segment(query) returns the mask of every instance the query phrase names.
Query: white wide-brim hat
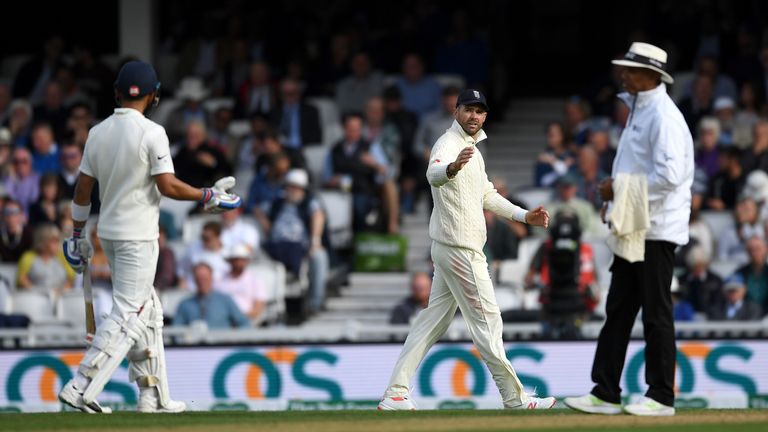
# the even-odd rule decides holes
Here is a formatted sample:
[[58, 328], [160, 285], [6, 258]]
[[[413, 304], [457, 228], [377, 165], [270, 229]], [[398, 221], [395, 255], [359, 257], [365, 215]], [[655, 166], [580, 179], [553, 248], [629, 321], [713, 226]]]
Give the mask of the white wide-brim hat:
[[187, 77], [182, 80], [176, 93], [176, 98], [184, 100], [201, 101], [208, 97], [209, 92], [206, 88], [202, 79], [195, 77]]
[[614, 60], [611, 62], [616, 65], [649, 69], [660, 73], [662, 81], [671, 85], [674, 81], [670, 74], [666, 71], [667, 63], [667, 53], [662, 49], [648, 43], [634, 42], [627, 53], [625, 54], [624, 59]]

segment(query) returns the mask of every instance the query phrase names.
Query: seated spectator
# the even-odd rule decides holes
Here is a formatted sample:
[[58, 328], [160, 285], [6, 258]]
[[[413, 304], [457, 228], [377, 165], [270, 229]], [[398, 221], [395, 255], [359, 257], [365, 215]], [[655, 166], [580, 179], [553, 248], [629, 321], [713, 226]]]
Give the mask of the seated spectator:
[[734, 126], [734, 116], [735, 104], [734, 100], [729, 97], [721, 96], [715, 99], [713, 106], [713, 111], [715, 118], [717, 118], [720, 124], [721, 128], [720, 134], [718, 136], [718, 142], [727, 146], [734, 144], [733, 130]]
[[30, 206], [28, 218], [30, 225], [35, 226], [42, 223], [47, 223], [56, 224], [59, 218], [58, 211], [59, 193], [57, 176], [53, 173], [44, 174], [40, 179], [40, 194], [38, 200]]
[[158, 247], [158, 258], [155, 276], [153, 286], [160, 291], [176, 287], [178, 283], [176, 259], [174, 252], [167, 244], [167, 231], [161, 224], [159, 228]]
[[249, 188], [248, 197], [246, 202], [245, 211], [257, 217], [263, 205], [272, 201], [278, 197], [282, 190], [285, 176], [291, 168], [291, 164], [288, 156], [284, 153], [278, 153], [270, 156], [270, 162], [266, 171], [257, 171], [253, 179]]
[[326, 228], [326, 216], [317, 199], [308, 189], [308, 176], [305, 170], [295, 169], [286, 174], [284, 194], [263, 208], [263, 215], [260, 219], [267, 241], [265, 249], [272, 258], [284, 264], [287, 271], [299, 277], [302, 263], [307, 258], [309, 262], [309, 285], [310, 299], [309, 306], [311, 311], [319, 311], [323, 306], [325, 299], [325, 288], [329, 267], [328, 249], [330, 245]]
[[55, 81], [51, 81], [45, 86], [43, 103], [34, 107], [33, 116], [35, 121], [49, 124], [54, 136], [56, 140], [62, 139], [66, 131], [66, 124], [68, 113], [64, 103], [61, 85]]
[[763, 238], [755, 236], [747, 240], [746, 248], [749, 256], [749, 263], [739, 269], [736, 273], [742, 277], [747, 289], [747, 296], [764, 310], [768, 310], [768, 263], [765, 262], [768, 255], [768, 249]]
[[416, 272], [411, 275], [410, 286], [410, 296], [405, 299], [392, 310], [389, 320], [390, 324], [410, 324], [411, 321], [419, 312], [427, 307], [430, 295], [432, 280], [428, 274], [424, 272]]
[[421, 150], [415, 148], [414, 137], [419, 123], [417, 116], [413, 113], [404, 109], [402, 105], [400, 89], [395, 86], [385, 88], [383, 98], [386, 115], [385, 120], [397, 128], [401, 146], [400, 187], [403, 211], [409, 213], [413, 213], [415, 204], [423, 193], [431, 199], [430, 188], [425, 176], [420, 174], [426, 171], [426, 167]]
[[32, 157], [30, 152], [25, 148], [18, 147], [13, 150], [13, 156], [12, 160], [13, 168], [13, 173], [2, 181], [5, 191], [11, 198], [19, 203], [26, 214], [30, 205], [37, 201], [39, 194], [40, 175], [32, 170]]
[[[716, 57], [711, 55], [703, 55], [698, 60], [696, 70], [697, 76], [705, 76], [710, 78], [713, 86], [712, 90], [714, 98], [727, 97], [734, 101], [737, 97], [737, 87], [733, 79], [728, 76], [719, 72], [719, 65]], [[691, 80], [688, 84], [683, 93], [683, 97], [690, 97], [695, 91], [695, 81]]]
[[271, 162], [272, 156], [282, 153], [288, 156], [291, 168], [297, 168], [306, 169], [307, 165], [303, 153], [301, 149], [288, 147], [284, 146], [278, 133], [273, 130], [267, 130], [261, 138], [261, 147], [256, 155], [255, 170], [257, 174], [263, 172]]
[[101, 243], [101, 241], [97, 234], [97, 226], [95, 223], [90, 233], [90, 240], [93, 251], [93, 255], [90, 259], [88, 263], [90, 271], [90, 275], [93, 286], [110, 290], [112, 289], [112, 282], [111, 278], [112, 274], [108, 259]]
[[396, 83], [402, 95], [402, 103], [404, 108], [414, 113], [421, 119], [427, 114], [439, 109], [441, 93], [441, 88], [439, 83], [431, 77], [425, 75], [425, 67], [422, 58], [417, 54], [412, 53], [405, 55], [402, 64], [402, 76], [397, 79]]
[[9, 129], [0, 127], [0, 178], [5, 178], [11, 174], [12, 166], [11, 159], [12, 161], [12, 136]]
[[40, 174], [52, 173], [56, 173], [60, 170], [59, 161], [59, 150], [50, 125], [46, 123], [38, 123], [33, 127], [31, 136], [33, 155], [33, 167], [34, 171]]
[[32, 122], [33, 118], [33, 112], [31, 104], [27, 100], [21, 99], [16, 99], [11, 102], [10, 109], [10, 118], [8, 122], [8, 129], [11, 131], [13, 147], [29, 147]]
[[325, 187], [345, 189], [349, 188], [353, 195], [353, 229], [358, 232], [368, 230], [377, 224], [376, 220], [380, 201], [389, 202], [381, 199], [382, 190], [378, 180], [387, 174], [387, 167], [377, 161], [371, 153], [370, 143], [362, 138], [362, 119], [356, 115], [350, 115], [344, 121], [344, 138], [332, 148], [327, 158], [325, 174]]
[[558, 178], [569, 171], [575, 160], [566, 143], [563, 126], [559, 123], [555, 122], [551, 122], [547, 126], [546, 132], [547, 136], [547, 149], [538, 156], [538, 160], [534, 169], [534, 182], [537, 187], [548, 187], [554, 185]]
[[673, 276], [671, 288], [671, 296], [673, 308], [673, 313], [674, 321], [694, 321], [694, 310], [692, 306], [684, 297], [682, 288], [677, 278]]
[[384, 86], [384, 78], [381, 72], [373, 69], [370, 57], [367, 52], [359, 52], [352, 56], [350, 63], [351, 75], [344, 78], [337, 84], [335, 98], [339, 111], [344, 115], [355, 112], [361, 112], [365, 109], [366, 103], [371, 98], [381, 96]]
[[216, 286], [218, 291], [231, 297], [237, 305], [240, 311], [253, 322], [256, 322], [263, 311], [267, 300], [267, 295], [266, 290], [262, 283], [253, 273], [248, 267], [251, 257], [251, 251], [248, 246], [242, 244], [238, 244], [228, 250], [227, 259], [230, 265], [231, 269]]
[[182, 301], [179, 305], [173, 320], [173, 325], [185, 326], [200, 321], [205, 322], [209, 329], [224, 329], [238, 327], [250, 327], [250, 321], [240, 310], [232, 298], [229, 295], [213, 290], [214, 283], [213, 270], [206, 262], [199, 262], [192, 267], [192, 272], [196, 289], [195, 295]]
[[232, 169], [223, 152], [209, 142], [204, 123], [192, 121], [187, 124], [186, 138], [178, 152], [173, 159], [174, 167], [178, 178], [194, 187], [211, 187], [215, 181], [224, 176], [231, 175]]
[[577, 196], [590, 203], [597, 211], [601, 208], [603, 203], [597, 190], [599, 183], [608, 175], [599, 169], [599, 161], [597, 152], [590, 145], [586, 145], [579, 150], [576, 170], [570, 169], [576, 175], [577, 191]]
[[169, 115], [164, 125], [171, 143], [182, 139], [188, 132], [188, 126], [192, 123], [199, 123], [205, 130], [209, 123], [208, 115], [201, 103], [208, 97], [209, 93], [201, 79], [196, 77], [187, 77], [182, 80], [176, 93], [176, 99], [183, 100], [183, 104], [172, 111]]
[[55, 225], [44, 224], [35, 228], [33, 236], [33, 249], [23, 253], [18, 263], [17, 276], [17, 286], [24, 289], [39, 288], [45, 291], [60, 291], [71, 288], [76, 274], [67, 263], [64, 257], [61, 245], [62, 240], [59, 229]]
[[763, 315], [763, 310], [760, 305], [747, 296], [747, 287], [742, 276], [737, 273], [728, 278], [724, 285], [722, 294], [724, 301], [719, 305], [710, 309], [708, 319], [714, 321], [756, 321], [761, 319]]
[[26, 223], [27, 220], [20, 204], [12, 199], [7, 199], [2, 208], [2, 223], [0, 226], [0, 259], [4, 262], [18, 262], [22, 254], [32, 247], [32, 230]]
[[225, 105], [216, 109], [212, 116], [211, 127], [209, 131], [209, 140], [212, 145], [220, 149], [226, 156], [229, 161], [236, 161], [237, 153], [240, 147], [240, 138], [229, 131], [230, 126], [233, 118], [233, 112], [231, 107]]
[[577, 196], [578, 192], [578, 178], [572, 173], [568, 173], [558, 179], [556, 191], [555, 200], [547, 206], [551, 214], [555, 214], [561, 211], [569, 211], [577, 215], [582, 232], [592, 234], [599, 233], [602, 225], [598, 218], [598, 214], [595, 210], [592, 204]]
[[713, 83], [711, 77], [704, 75], [697, 75], [693, 81], [693, 85], [692, 94], [679, 101], [678, 106], [686, 121], [691, 132], [695, 134], [695, 129], [702, 117], [713, 115], [712, 108], [714, 96], [713, 93]]
[[734, 145], [744, 149], [752, 143], [752, 134], [753, 128], [760, 118], [759, 113], [759, 106], [755, 89], [755, 83], [746, 81], [741, 86], [738, 108], [734, 116]]
[[749, 173], [756, 170], [768, 171], [768, 119], [762, 118], [753, 125], [753, 134], [752, 145], [745, 151], [745, 155], [742, 161], [745, 173]]
[[730, 227], [719, 234], [718, 239], [718, 258], [721, 260], [727, 260], [742, 263], [747, 262], [748, 258], [745, 246], [750, 238], [754, 236], [764, 238], [765, 234], [764, 226], [759, 218], [759, 213], [756, 204], [752, 198], [743, 196], [738, 202], [734, 211], [734, 224]]
[[688, 249], [685, 259], [686, 270], [681, 279], [681, 284], [684, 288], [682, 294], [684, 299], [688, 301], [696, 312], [706, 313], [713, 307], [719, 303], [722, 284], [721, 278], [715, 274], [709, 271], [710, 259], [703, 247], [699, 245], [694, 245]]
[[609, 130], [606, 126], [591, 129], [588, 139], [588, 144], [597, 152], [599, 161], [599, 169], [605, 173], [611, 173], [612, 171], [613, 161], [616, 155], [616, 150], [611, 146]]
[[200, 239], [193, 242], [188, 246], [178, 269], [179, 284], [181, 287], [194, 288], [194, 279], [192, 276], [192, 269], [194, 265], [200, 262], [205, 262], [212, 269], [213, 273], [214, 283], [218, 283], [230, 269], [224, 257], [225, 251], [221, 242], [221, 223], [210, 221], [204, 224], [202, 230]]
[[446, 130], [450, 128], [454, 120], [454, 112], [456, 111], [458, 96], [461, 90], [454, 86], [448, 86], [442, 90], [441, 107], [437, 110], [426, 114], [420, 122], [414, 138], [414, 149], [427, 164], [428, 162], [432, 147], [436, 142], [438, 138], [444, 134]]
[[255, 226], [249, 223], [245, 222], [241, 216], [243, 207], [221, 214], [222, 220], [222, 226], [221, 241], [225, 250], [229, 251], [238, 245], [246, 247], [252, 256], [259, 251], [260, 243], [259, 233]]
[[277, 128], [284, 138], [282, 142], [286, 147], [299, 149], [305, 146], [322, 144], [322, 128], [317, 108], [304, 102], [302, 98], [302, 92], [298, 83], [291, 79], [285, 79], [281, 84], [281, 105], [274, 110], [271, 118], [273, 126]]
[[706, 204], [706, 208], [714, 210], [733, 210], [735, 206], [739, 191], [744, 187], [746, 175], [741, 164], [742, 154], [740, 149], [733, 147], [728, 147], [723, 153], [720, 168], [714, 177], [710, 178], [707, 195]]
[[589, 132], [588, 121], [591, 115], [589, 105], [587, 101], [577, 96], [573, 96], [566, 101], [564, 108], [565, 126], [566, 137], [567, 141], [573, 144], [571, 150], [575, 150], [583, 145], [587, 142]]
[[720, 148], [718, 138], [720, 134], [720, 121], [713, 117], [703, 117], [700, 121], [698, 126], [697, 143], [695, 154], [695, 166], [703, 170], [708, 179], [715, 176], [719, 170]]
[[81, 148], [75, 145], [69, 144], [65, 144], [62, 148], [60, 155], [61, 161], [60, 166], [60, 170], [58, 174], [59, 180], [59, 187], [62, 198], [72, 199], [76, 182], [79, 175], [79, 168], [83, 153]]
[[70, 142], [82, 148], [83, 148], [87, 140], [88, 134], [90, 130], [95, 124], [95, 119], [90, 105], [86, 102], [79, 102], [69, 107], [69, 114], [67, 122], [67, 135], [63, 142]]
[[251, 118], [255, 115], [259, 115], [269, 117], [275, 108], [276, 102], [274, 87], [271, 81], [269, 65], [265, 62], [259, 61], [253, 63], [249, 66], [247, 79], [240, 87], [237, 94], [237, 100], [235, 108], [235, 116], [239, 118]]
[[[704, 176], [702, 171], [697, 169], [694, 174], [694, 181], [691, 188], [692, 197], [691, 202], [691, 213], [689, 223], [689, 234], [690, 240], [688, 246], [698, 245], [704, 250], [705, 256], [709, 259], [716, 257], [715, 252], [715, 240], [714, 235], [709, 227], [709, 225], [700, 218], [701, 207], [704, 193], [706, 192], [706, 182], [698, 178]], [[686, 250], [685, 246], [682, 250]]]
[[266, 134], [271, 128], [268, 118], [258, 114], [251, 116], [250, 123], [251, 130], [249, 134], [243, 139], [239, 148], [233, 161], [236, 172], [254, 169], [257, 159], [263, 151], [264, 144], [263, 142]]
[[395, 126], [386, 122], [383, 99], [376, 97], [369, 100], [366, 106], [365, 117], [365, 126], [363, 132], [364, 139], [371, 143], [371, 154], [378, 164], [386, 166], [386, 173], [377, 177], [377, 181], [381, 186], [384, 205], [387, 210], [387, 227], [389, 233], [397, 233], [399, 229], [399, 206], [398, 189], [395, 182], [399, 173], [401, 159], [399, 134]]

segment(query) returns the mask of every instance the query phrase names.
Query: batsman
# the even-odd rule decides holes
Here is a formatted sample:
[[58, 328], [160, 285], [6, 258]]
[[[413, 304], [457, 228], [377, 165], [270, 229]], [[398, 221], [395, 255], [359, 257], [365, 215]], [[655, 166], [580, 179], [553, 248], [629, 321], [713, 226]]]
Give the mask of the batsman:
[[236, 185], [233, 176], [221, 179], [211, 188], [197, 189], [175, 178], [168, 139], [164, 128], [147, 117], [158, 104], [160, 85], [154, 68], [149, 64], [133, 60], [122, 67], [114, 84], [115, 96], [118, 106], [112, 115], [91, 129], [86, 143], [72, 205], [73, 235], [64, 242], [64, 254], [70, 266], [81, 274], [86, 268], [93, 251], [83, 231], [90, 212], [91, 190], [98, 181], [100, 198], [102, 204], [97, 234], [101, 240], [112, 273], [113, 305], [111, 312], [100, 324], [74, 378], [65, 384], [59, 395], [60, 402], [87, 413], [109, 413], [110, 409], [99, 404], [96, 399], [124, 358], [129, 359], [129, 379], [136, 382], [139, 388], [138, 411], [150, 413], [176, 413], [186, 410], [185, 402], [171, 400], [168, 386], [162, 333], [163, 311], [153, 285], [158, 255], [160, 195], [177, 200], [198, 201], [207, 212], [219, 213], [240, 207], [241, 198], [226, 191]]

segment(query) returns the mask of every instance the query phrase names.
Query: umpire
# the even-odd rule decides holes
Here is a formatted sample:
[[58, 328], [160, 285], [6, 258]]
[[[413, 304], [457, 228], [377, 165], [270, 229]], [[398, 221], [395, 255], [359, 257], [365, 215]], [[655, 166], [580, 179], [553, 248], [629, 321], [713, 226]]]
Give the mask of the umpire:
[[[617, 414], [622, 412], [620, 381], [632, 327], [641, 306], [644, 329], [646, 381], [649, 387], [644, 397], [622, 409], [628, 414], [650, 416], [674, 416], [674, 383], [676, 352], [670, 285], [673, 273], [674, 250], [679, 245], [685, 245], [689, 239], [688, 227], [694, 166], [692, 138], [681, 113], [668, 95], [665, 83], [672, 84], [673, 78], [666, 72], [667, 52], [653, 45], [637, 42], [632, 44], [624, 59], [612, 61], [615, 65], [624, 66], [621, 76], [626, 93], [618, 95], [630, 108], [629, 118], [620, 139], [611, 177], [600, 183], [599, 190], [604, 202], [611, 202], [602, 212], [604, 220], [613, 210], [614, 192], [619, 193], [614, 180], [619, 176], [644, 176], [643, 191], [630, 191], [647, 194], [649, 227], [645, 233], [644, 252], [638, 260], [622, 258], [614, 248], [614, 260], [611, 268], [612, 276], [606, 307], [606, 320], [599, 337], [592, 370], [592, 379], [596, 384], [589, 395], [564, 399], [567, 406], [579, 411], [604, 414]], [[641, 250], [644, 243], [641, 236], [639, 243]]]

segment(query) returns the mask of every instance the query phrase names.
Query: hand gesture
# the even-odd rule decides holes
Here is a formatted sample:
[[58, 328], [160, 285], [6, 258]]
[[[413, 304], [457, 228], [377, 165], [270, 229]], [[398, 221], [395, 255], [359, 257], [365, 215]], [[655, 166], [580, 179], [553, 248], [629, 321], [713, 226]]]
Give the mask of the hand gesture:
[[530, 225], [535, 226], [540, 226], [546, 228], [548, 227], [550, 217], [549, 213], [545, 210], [543, 206], [539, 206], [534, 209], [527, 212], [525, 216], [525, 222]]
[[450, 164], [448, 172], [449, 176], [453, 177], [466, 165], [474, 154], [475, 148], [471, 146], [468, 146], [461, 150], [455, 161]]
[[600, 182], [598, 186], [598, 191], [602, 200], [605, 201], [611, 201], [613, 198], [612, 179], [611, 177], [607, 177]]

